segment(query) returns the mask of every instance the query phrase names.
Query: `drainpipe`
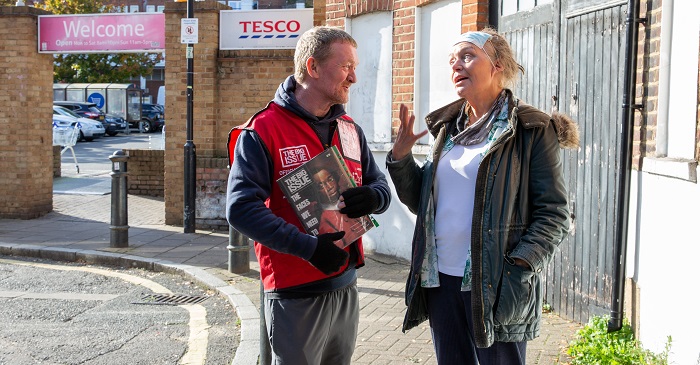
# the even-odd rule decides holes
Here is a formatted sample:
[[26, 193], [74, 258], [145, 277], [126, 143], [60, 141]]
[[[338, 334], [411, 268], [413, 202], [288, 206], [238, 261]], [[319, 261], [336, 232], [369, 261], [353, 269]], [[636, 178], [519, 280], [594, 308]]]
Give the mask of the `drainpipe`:
[[617, 260], [615, 267], [610, 318], [608, 325], [608, 332], [615, 332], [622, 328], [625, 286], [627, 241], [632, 160], [632, 131], [634, 123], [634, 109], [642, 109], [642, 105], [632, 105], [635, 100], [638, 39], [638, 23], [646, 22], [647, 18], [638, 18], [639, 6], [639, 0], [628, 0], [626, 23], [627, 27], [623, 98], [622, 113], [622, 140], [621, 157], [619, 171], [619, 195], [617, 207], [617, 227], [615, 247], [615, 256]]

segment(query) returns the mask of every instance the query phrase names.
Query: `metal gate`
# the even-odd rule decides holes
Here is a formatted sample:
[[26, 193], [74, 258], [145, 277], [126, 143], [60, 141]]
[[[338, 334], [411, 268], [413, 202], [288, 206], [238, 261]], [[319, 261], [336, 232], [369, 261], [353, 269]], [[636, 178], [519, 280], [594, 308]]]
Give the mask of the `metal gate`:
[[[547, 269], [545, 300], [561, 316], [583, 323], [588, 322], [589, 316], [606, 314], [610, 311], [614, 271], [615, 212], [618, 193], [617, 173], [619, 165], [621, 118], [621, 104], [623, 85], [626, 2], [593, 0], [556, 0], [518, 11], [508, 16], [500, 13], [498, 28], [509, 40], [525, 72], [514, 92], [524, 101], [548, 112], [556, 110], [569, 115], [578, 122], [581, 141], [579, 150], [562, 152], [573, 220], [572, 230]], [[501, 0], [500, 5], [510, 1]]]

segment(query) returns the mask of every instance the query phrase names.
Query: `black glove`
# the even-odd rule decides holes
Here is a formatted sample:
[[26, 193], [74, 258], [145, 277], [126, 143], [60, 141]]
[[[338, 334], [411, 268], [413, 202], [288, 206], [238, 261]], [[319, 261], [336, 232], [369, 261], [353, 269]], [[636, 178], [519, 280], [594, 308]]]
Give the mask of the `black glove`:
[[358, 218], [365, 215], [373, 213], [379, 207], [379, 200], [378, 193], [372, 188], [368, 186], [361, 186], [348, 189], [341, 194], [344, 200], [345, 206], [344, 208], [340, 209], [340, 212], [351, 218]]
[[346, 235], [344, 231], [322, 234], [317, 237], [317, 246], [309, 261], [311, 264], [325, 274], [329, 275], [339, 270], [346, 262], [349, 256], [348, 252], [336, 246], [333, 242], [342, 239]]

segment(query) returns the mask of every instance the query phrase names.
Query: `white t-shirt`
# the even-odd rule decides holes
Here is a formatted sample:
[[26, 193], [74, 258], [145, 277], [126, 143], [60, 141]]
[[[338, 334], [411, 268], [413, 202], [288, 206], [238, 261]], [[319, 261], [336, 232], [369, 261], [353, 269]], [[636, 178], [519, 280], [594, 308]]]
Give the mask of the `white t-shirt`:
[[447, 275], [463, 277], [467, 261], [471, 259], [471, 231], [476, 179], [479, 165], [482, 159], [482, 154], [488, 149], [488, 139], [479, 144], [470, 146], [454, 145], [448, 152], [443, 152], [437, 166], [434, 190], [436, 204], [435, 219], [435, 236], [438, 260], [438, 271]]

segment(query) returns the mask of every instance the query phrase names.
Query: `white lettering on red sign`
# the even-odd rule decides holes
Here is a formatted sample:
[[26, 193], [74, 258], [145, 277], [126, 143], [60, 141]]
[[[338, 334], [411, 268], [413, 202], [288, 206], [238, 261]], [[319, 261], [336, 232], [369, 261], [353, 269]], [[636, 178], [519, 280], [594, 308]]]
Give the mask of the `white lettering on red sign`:
[[280, 157], [281, 159], [282, 167], [287, 168], [294, 165], [298, 165], [307, 161], [310, 159], [309, 151], [306, 145], [302, 145], [300, 146], [296, 146], [284, 148], [279, 150]]

